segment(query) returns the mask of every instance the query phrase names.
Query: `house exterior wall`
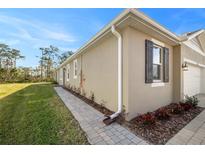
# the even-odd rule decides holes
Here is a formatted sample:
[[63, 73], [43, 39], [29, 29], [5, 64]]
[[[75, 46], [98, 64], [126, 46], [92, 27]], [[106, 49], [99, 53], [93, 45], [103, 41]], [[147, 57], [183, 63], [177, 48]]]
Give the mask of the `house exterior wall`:
[[[130, 120], [139, 114], [155, 110], [172, 102], [179, 102], [183, 97], [183, 75], [182, 64], [185, 58], [195, 61], [201, 64], [205, 64], [204, 57], [185, 45], [172, 46], [153, 37], [128, 26], [120, 31], [123, 39], [123, 107], [126, 112], [126, 120]], [[88, 48], [87, 51], [77, 57], [78, 71], [76, 80], [74, 77], [74, 59], [60, 68], [57, 74], [58, 84], [63, 85], [63, 68], [66, 68], [66, 86], [81, 90], [81, 94], [89, 98], [94, 94], [95, 103], [96, 102], [103, 105], [113, 111], [117, 111], [117, 42], [117, 38], [111, 34], [100, 40], [91, 47]], [[145, 42], [146, 38], [163, 47], [169, 48], [169, 83], [153, 84], [145, 84]], [[69, 80], [67, 79], [68, 63], [70, 66], [70, 76]], [[205, 91], [205, 81], [201, 84], [202, 86], [201, 91]], [[200, 76], [205, 77], [205, 72], [203, 68]]]
[[[181, 66], [186, 59], [190, 60], [199, 64], [201, 64], [205, 65], [205, 57], [200, 54], [191, 48], [184, 44], [182, 44], [181, 47]], [[201, 80], [200, 87], [201, 93], [205, 93], [205, 79], [204, 81], [205, 73], [205, 69], [201, 67]], [[182, 70], [181, 79], [181, 99], [185, 98], [184, 97], [184, 74]], [[188, 67], [190, 65], [193, 65], [188, 63]], [[195, 66], [198, 67], [200, 66]]]
[[[160, 107], [168, 104], [172, 102], [173, 98], [173, 47], [157, 40], [146, 34], [138, 31], [133, 28], [130, 27], [128, 31], [127, 32], [129, 37], [127, 42], [129, 43], [128, 47], [128, 64], [126, 72], [128, 72], [128, 107], [127, 120], [129, 120], [139, 114], [154, 110]], [[167, 48], [169, 48], [169, 81], [168, 83], [164, 83], [164, 86], [156, 87], [152, 87], [152, 84], [146, 84], [145, 81], [145, 41], [146, 39], [150, 40], [157, 44], [158, 44]]]
[[58, 69], [57, 74], [57, 80], [58, 84], [62, 86], [63, 84], [63, 68], [59, 68], [61, 69]]
[[180, 45], [173, 47], [173, 102], [179, 102], [181, 99], [183, 94], [181, 90], [182, 88], [182, 64], [181, 51], [181, 47]]
[[82, 55], [82, 68], [83, 86], [82, 88], [87, 97], [89, 98], [94, 94], [95, 103], [96, 102], [105, 106], [109, 109], [113, 111], [117, 111], [117, 39], [115, 36], [111, 35], [105, 39], [102, 40], [95, 45]]
[[[113, 111], [117, 111], [117, 38], [111, 34], [109, 36], [101, 40], [93, 46], [86, 49], [87, 51], [80, 55], [76, 58], [67, 63], [61, 68], [58, 71], [58, 80], [57, 80], [60, 85], [63, 85], [63, 68], [66, 68], [66, 82], [65, 87], [72, 87], [72, 89], [80, 89], [81, 95], [85, 95], [87, 98], [91, 98], [92, 94], [94, 94], [94, 98], [96, 103], [103, 105], [109, 109]], [[77, 79], [74, 78], [74, 60], [77, 59], [78, 68], [77, 71]], [[67, 77], [68, 72], [68, 65], [70, 65], [70, 76], [69, 81]]]
[[[64, 66], [66, 69], [66, 81], [65, 86], [68, 87], [73, 87], [71, 88], [78, 90], [76, 89], [80, 88], [80, 80], [81, 64], [81, 57], [80, 55], [73, 60], [68, 63]], [[77, 60], [77, 76], [78, 77], [74, 78], [74, 61]], [[70, 67], [69, 76], [69, 80], [68, 77], [68, 67]]]
[[201, 69], [201, 93], [203, 93], [204, 95], [205, 91], [205, 69]]
[[[59, 72], [58, 83], [63, 86], [63, 68], [66, 68], [66, 87], [81, 88], [81, 94], [86, 96], [87, 98], [91, 98], [91, 95], [94, 94], [94, 98], [96, 103], [103, 105], [109, 109], [113, 111], [117, 111], [117, 87], [118, 89], [117, 82], [117, 39], [114, 35], [110, 34], [107, 37], [101, 40], [93, 46], [87, 49], [84, 53], [80, 55], [76, 58], [78, 63], [78, 75], [77, 79], [73, 79], [74, 73], [74, 68], [73, 63], [74, 59], [66, 64], [60, 69], [57, 71]], [[124, 63], [123, 68], [123, 106], [127, 111], [128, 107], [128, 88], [127, 84], [128, 82], [127, 73], [128, 59], [126, 58], [127, 54], [127, 50], [129, 43], [128, 37], [127, 28], [120, 31], [122, 35], [123, 41], [123, 59]], [[68, 65], [70, 65], [70, 79], [67, 81]], [[80, 74], [82, 69], [82, 75]], [[80, 83], [82, 79], [82, 84]]]

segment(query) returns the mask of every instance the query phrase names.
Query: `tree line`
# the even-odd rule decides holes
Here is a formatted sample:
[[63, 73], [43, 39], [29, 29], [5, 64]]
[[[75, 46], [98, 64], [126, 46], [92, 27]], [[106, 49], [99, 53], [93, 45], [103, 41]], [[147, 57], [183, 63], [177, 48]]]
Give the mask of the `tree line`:
[[49, 81], [53, 81], [54, 74], [53, 74], [56, 67], [60, 64], [64, 62], [67, 58], [73, 54], [73, 52], [71, 51], [67, 51], [61, 54], [59, 48], [52, 45], [48, 47], [42, 47], [38, 49], [41, 51], [41, 55], [35, 56], [39, 58], [39, 64], [36, 68], [23, 66], [24, 67], [17, 67], [16, 65], [17, 61], [21, 59], [25, 59], [26, 57], [22, 55], [20, 50], [11, 48], [7, 45], [2, 43], [1, 45], [0, 43], [0, 83], [9, 82], [30, 82]]

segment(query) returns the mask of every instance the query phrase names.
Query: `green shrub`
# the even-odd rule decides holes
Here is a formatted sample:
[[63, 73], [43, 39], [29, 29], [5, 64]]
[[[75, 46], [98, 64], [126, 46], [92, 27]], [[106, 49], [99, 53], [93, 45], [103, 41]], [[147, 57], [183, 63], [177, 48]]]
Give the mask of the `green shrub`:
[[192, 96], [192, 97], [186, 95], [185, 98], [185, 103], [189, 103], [190, 104], [194, 107], [196, 107], [198, 105], [199, 101], [197, 97], [196, 96]]

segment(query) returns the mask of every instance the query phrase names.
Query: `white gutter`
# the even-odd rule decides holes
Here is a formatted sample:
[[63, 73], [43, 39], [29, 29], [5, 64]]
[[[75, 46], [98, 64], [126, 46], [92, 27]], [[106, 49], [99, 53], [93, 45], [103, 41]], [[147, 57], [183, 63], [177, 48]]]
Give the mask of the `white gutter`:
[[109, 117], [112, 119], [113, 119], [117, 117], [122, 111], [122, 39], [121, 34], [117, 31], [116, 30], [114, 24], [111, 28], [112, 33], [117, 37], [118, 41], [118, 108], [117, 112], [116, 112]]

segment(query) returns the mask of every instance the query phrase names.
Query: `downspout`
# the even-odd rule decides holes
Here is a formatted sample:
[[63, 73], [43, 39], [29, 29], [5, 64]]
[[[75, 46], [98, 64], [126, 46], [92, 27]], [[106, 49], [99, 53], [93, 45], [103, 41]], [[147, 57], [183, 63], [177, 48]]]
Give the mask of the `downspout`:
[[109, 121], [108, 123], [109, 125], [112, 121], [114, 119], [119, 116], [119, 115], [122, 111], [122, 39], [121, 34], [117, 31], [116, 30], [114, 24], [111, 28], [111, 30], [114, 36], [115, 35], [117, 37], [118, 41], [118, 110], [116, 112], [105, 119], [104, 120], [105, 124], [107, 119]]

